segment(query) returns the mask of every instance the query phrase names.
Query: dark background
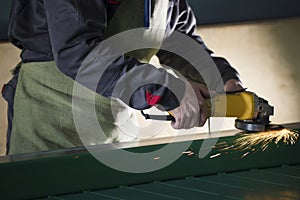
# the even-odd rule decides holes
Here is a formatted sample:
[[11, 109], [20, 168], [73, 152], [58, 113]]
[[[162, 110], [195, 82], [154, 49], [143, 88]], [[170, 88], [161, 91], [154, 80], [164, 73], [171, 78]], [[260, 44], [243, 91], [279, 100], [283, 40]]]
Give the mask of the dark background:
[[[194, 11], [198, 20], [198, 24], [206, 24], [229, 23], [259, 20], [282, 18], [300, 16], [300, 0], [188, 0]], [[7, 27], [10, 9], [11, 0], [0, 0], [0, 40], [7, 40]]]

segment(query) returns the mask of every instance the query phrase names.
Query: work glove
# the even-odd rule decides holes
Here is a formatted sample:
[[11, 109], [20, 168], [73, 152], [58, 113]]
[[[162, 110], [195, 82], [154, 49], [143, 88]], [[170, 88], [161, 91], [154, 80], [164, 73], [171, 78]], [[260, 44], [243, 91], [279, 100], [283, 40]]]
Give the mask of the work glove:
[[239, 80], [231, 79], [227, 81], [224, 86], [224, 91], [227, 92], [237, 92], [245, 90], [245, 89], [242, 85], [242, 84]]
[[176, 120], [171, 123], [171, 126], [175, 129], [187, 129], [195, 127], [200, 127], [204, 125], [208, 117], [208, 113], [204, 98], [208, 98], [210, 97], [209, 90], [203, 85], [199, 84], [195, 82], [185, 82], [185, 93], [180, 103], [180, 106], [170, 111], [169, 111], [173, 116]]

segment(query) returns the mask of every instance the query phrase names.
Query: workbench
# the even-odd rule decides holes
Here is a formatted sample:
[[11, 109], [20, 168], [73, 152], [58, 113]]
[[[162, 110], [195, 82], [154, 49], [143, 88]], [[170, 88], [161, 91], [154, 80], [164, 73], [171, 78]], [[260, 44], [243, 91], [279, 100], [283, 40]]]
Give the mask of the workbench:
[[[112, 199], [189, 199], [296, 199], [300, 199], [300, 145], [299, 141], [292, 145], [288, 145], [281, 143], [270, 145], [268, 149], [252, 152], [245, 156], [245, 152], [237, 151], [224, 152], [217, 148], [213, 148], [208, 155], [200, 159], [198, 153], [202, 144], [215, 138], [199, 139], [195, 138], [186, 150], [193, 153], [182, 153], [179, 159], [162, 169], [146, 173], [129, 173], [116, 170], [105, 165], [93, 157], [85, 148], [67, 149], [53, 151], [2, 157], [0, 159], [0, 172], [1, 184], [0, 189], [1, 199]], [[129, 143], [121, 144], [118, 146], [127, 151], [140, 153], [153, 151], [164, 147], [166, 142], [163, 138], [154, 144], [135, 146]], [[230, 144], [243, 134], [232, 134], [234, 135], [218, 138], [218, 144], [225, 143]], [[110, 143], [94, 147], [97, 151], [110, 152], [116, 151]], [[189, 141], [187, 136], [185, 141], [179, 141], [169, 144], [176, 146]], [[286, 125], [299, 131], [300, 123]], [[162, 162], [164, 157], [153, 158], [153, 162]]]

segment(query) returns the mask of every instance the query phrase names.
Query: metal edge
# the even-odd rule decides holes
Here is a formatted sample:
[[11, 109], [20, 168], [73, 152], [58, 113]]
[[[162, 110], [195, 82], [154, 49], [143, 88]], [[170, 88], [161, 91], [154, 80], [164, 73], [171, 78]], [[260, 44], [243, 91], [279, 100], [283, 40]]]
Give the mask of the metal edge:
[[[206, 133], [187, 135], [177, 136], [175, 141], [174, 138], [176, 137], [167, 137], [157, 138], [149, 140], [136, 141], [128, 142], [117, 143], [103, 144], [87, 147], [92, 150], [97, 150], [104, 151], [116, 149], [124, 149], [149, 146], [167, 144], [177, 142], [182, 142], [194, 140], [202, 140], [206, 139], [228, 137], [243, 134], [240, 130], [230, 130], [228, 131], [222, 131], [221, 136], [219, 133], [213, 132], [210, 134]], [[47, 158], [51, 158], [59, 156], [66, 156], [79, 154], [84, 153], [88, 153], [88, 150], [84, 147], [78, 147], [74, 148], [70, 148], [54, 150], [20, 154], [3, 156], [0, 157], [0, 164], [3, 163], [16, 162], [20, 161], [40, 159]], [[292, 123], [284, 124], [281, 126], [292, 129], [300, 128], [300, 122], [296, 122]]]

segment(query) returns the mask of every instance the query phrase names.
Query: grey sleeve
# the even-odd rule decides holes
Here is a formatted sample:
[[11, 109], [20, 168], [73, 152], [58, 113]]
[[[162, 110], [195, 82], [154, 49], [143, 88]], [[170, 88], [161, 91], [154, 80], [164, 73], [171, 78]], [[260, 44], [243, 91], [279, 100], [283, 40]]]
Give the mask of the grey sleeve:
[[[179, 97], [183, 95], [184, 89], [184, 84], [180, 79], [176, 78], [164, 70], [159, 70], [149, 64], [140, 63], [136, 58], [126, 56], [123, 54], [116, 58], [107, 68], [103, 65], [97, 65], [97, 63], [83, 65], [84, 61], [93, 50], [103, 43], [103, 34], [106, 29], [107, 19], [106, 12], [105, 1], [101, 0], [43, 0], [48, 26], [52, 49], [55, 61], [59, 69], [66, 75], [77, 81], [88, 88], [104, 96], [119, 98], [130, 106], [136, 109], [143, 109], [148, 108], [156, 104], [162, 105], [166, 110], [170, 110], [178, 106], [180, 101]], [[105, 63], [106, 58], [116, 53], [106, 46], [101, 53], [104, 56], [99, 56], [100, 63]], [[169, 89], [175, 85], [179, 88], [180, 95], [176, 95]], [[115, 85], [119, 82], [124, 87], [117, 92], [114, 92]], [[101, 78], [96, 76], [101, 70], [104, 71]], [[123, 77], [129, 74], [133, 74], [129, 80]], [[77, 79], [79, 70], [81, 79]], [[140, 87], [133, 89], [136, 85], [140, 85]], [[145, 84], [141, 84], [144, 80]]]

